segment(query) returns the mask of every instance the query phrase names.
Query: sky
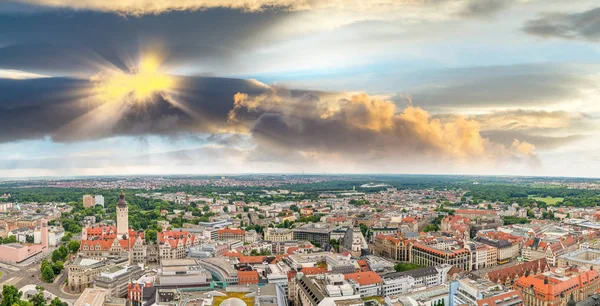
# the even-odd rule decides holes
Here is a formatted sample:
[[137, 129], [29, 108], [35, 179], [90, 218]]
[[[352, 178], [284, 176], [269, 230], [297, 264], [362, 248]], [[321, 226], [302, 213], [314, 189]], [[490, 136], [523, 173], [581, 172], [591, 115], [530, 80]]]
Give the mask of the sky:
[[600, 79], [600, 3], [590, 0], [124, 0], [4, 0], [0, 2], [0, 177], [170, 174], [303, 173], [326, 174], [342, 173], [453, 174], [600, 177], [599, 83]]

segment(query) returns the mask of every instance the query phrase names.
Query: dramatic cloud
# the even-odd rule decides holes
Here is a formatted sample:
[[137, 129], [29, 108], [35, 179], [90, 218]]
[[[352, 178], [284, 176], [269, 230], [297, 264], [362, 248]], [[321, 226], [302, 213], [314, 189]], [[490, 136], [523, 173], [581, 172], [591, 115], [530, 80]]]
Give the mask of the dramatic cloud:
[[270, 28], [288, 15], [288, 13], [267, 11], [259, 14], [250, 14], [232, 10], [214, 9], [207, 11], [183, 12], [135, 17], [126, 17], [108, 13], [83, 11], [71, 14], [60, 11], [50, 11], [31, 14], [22, 14], [0, 15], [0, 29], [11, 29], [0, 34], [0, 69], [13, 69], [58, 76], [67, 76], [86, 77], [103, 69], [118, 69], [129, 71], [135, 66], [140, 56], [155, 53], [163, 58], [165, 68], [171, 70], [188, 68], [193, 63], [195, 73], [213, 73], [219, 68], [223, 69], [236, 63], [237, 56], [264, 43], [263, 37], [271, 37], [266, 39], [273, 39]]
[[65, 8], [111, 12], [116, 12], [122, 14], [135, 15], [156, 14], [173, 11], [191, 11], [218, 8], [238, 9], [250, 12], [262, 11], [270, 9], [281, 9], [294, 11], [327, 10], [347, 11], [369, 13], [387, 13], [404, 9], [410, 9], [416, 7], [438, 7], [442, 5], [446, 8], [455, 8], [473, 15], [483, 15], [498, 11], [507, 5], [501, 3], [506, 1], [488, 0], [490, 1], [462, 0], [374, 0], [369, 1], [355, 0], [188, 0], [184, 1], [176, 0], [123, 0], [119, 1], [105, 0], [12, 0], [16, 3], [54, 8]]
[[125, 135], [135, 136], [142, 135], [181, 135], [197, 133], [215, 133], [231, 128], [227, 123], [227, 115], [231, 107], [232, 96], [240, 89], [253, 94], [265, 92], [265, 86], [257, 82], [235, 79], [199, 77], [174, 77], [179, 87], [177, 91], [171, 94], [156, 94], [150, 102], [142, 103], [119, 101], [99, 101], [95, 94], [95, 83], [85, 80], [66, 78], [51, 78], [20, 80], [0, 79], [0, 142], [4, 142], [49, 137], [58, 142], [97, 139]]
[[530, 34], [548, 38], [578, 39], [596, 41], [600, 38], [600, 8], [594, 8], [586, 11], [574, 13], [556, 13], [544, 14], [537, 18], [527, 22], [524, 27], [525, 32]]
[[[587, 132], [595, 129], [595, 119], [586, 113], [559, 111], [553, 111], [525, 110], [515, 109], [517, 110], [497, 111], [484, 114], [467, 116], [468, 119], [476, 121], [480, 123], [482, 136], [493, 142], [501, 144], [505, 146], [513, 146], [515, 139], [527, 142], [534, 145], [536, 149], [543, 150], [549, 150], [568, 145], [576, 141], [588, 137]], [[438, 115], [435, 117], [445, 122], [456, 120], [457, 115]]]
[[294, 155], [323, 159], [344, 156], [356, 161], [376, 160], [402, 164], [416, 160], [426, 160], [437, 159], [448, 163], [467, 160], [489, 163], [501, 160], [525, 158], [534, 158], [534, 145], [517, 140], [507, 146], [498, 145], [481, 136], [479, 122], [458, 116], [455, 120], [443, 123], [421, 108], [411, 106], [399, 111], [395, 104], [390, 101], [372, 98], [365, 94], [359, 94], [333, 100], [321, 100], [318, 95], [311, 94], [296, 98], [285, 98], [285, 90], [281, 88], [273, 88], [269, 93], [253, 96], [241, 93], [235, 95], [235, 105], [228, 118], [247, 123], [251, 128], [251, 135], [258, 145], [257, 153], [276, 157]]

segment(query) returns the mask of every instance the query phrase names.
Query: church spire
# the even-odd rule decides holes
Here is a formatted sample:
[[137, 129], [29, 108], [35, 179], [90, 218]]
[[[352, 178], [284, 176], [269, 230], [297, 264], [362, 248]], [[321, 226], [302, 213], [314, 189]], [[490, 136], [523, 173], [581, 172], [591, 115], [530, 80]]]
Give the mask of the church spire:
[[567, 304], [567, 306], [576, 306], [576, 301], [574, 300], [574, 296], [572, 292], [571, 292], [569, 300]]

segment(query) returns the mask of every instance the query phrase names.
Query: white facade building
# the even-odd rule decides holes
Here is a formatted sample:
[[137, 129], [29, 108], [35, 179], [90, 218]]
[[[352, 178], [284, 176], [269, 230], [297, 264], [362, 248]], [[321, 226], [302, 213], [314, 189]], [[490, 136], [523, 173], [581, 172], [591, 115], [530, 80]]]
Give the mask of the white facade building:
[[104, 197], [101, 195], [97, 195], [94, 197], [94, 201], [95, 205], [99, 205], [103, 207], [104, 207]]

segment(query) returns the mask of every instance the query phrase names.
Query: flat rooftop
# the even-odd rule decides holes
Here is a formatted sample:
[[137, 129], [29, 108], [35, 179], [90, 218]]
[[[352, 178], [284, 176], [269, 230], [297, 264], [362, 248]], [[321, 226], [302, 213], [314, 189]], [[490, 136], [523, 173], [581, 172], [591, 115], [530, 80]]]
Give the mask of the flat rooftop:
[[73, 306], [87, 306], [85, 305], [94, 306], [102, 306], [105, 301], [106, 294], [105, 290], [99, 289], [90, 288], [86, 288], [82, 294], [79, 297]]
[[6, 244], [3, 246], [10, 248], [16, 249], [20, 249], [24, 247], [23, 245], [16, 243], [9, 243], [11, 244]]

